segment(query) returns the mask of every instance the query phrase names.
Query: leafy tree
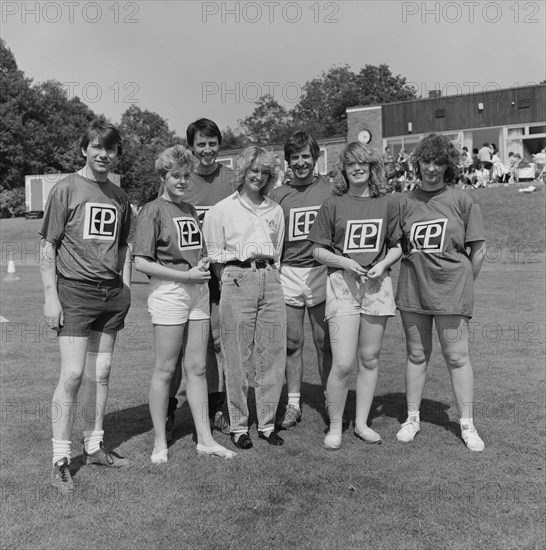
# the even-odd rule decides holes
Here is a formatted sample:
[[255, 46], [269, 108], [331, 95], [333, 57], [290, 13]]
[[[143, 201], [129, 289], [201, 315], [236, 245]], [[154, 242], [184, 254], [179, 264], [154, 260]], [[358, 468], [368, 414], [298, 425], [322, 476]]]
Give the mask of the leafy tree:
[[222, 148], [229, 149], [237, 149], [246, 147], [249, 143], [249, 140], [240, 130], [234, 129], [228, 126], [225, 130], [222, 130]]
[[120, 126], [123, 152], [119, 162], [120, 173], [123, 175], [122, 186], [128, 194], [131, 201], [141, 205], [156, 198], [160, 181], [155, 171], [155, 161], [159, 153], [172, 145], [183, 143], [182, 139], [169, 129], [168, 123], [156, 113], [141, 109], [135, 105], [131, 105], [122, 115]]
[[412, 99], [416, 97], [414, 89], [406, 84], [406, 79], [400, 76], [394, 76], [387, 65], [383, 64], [378, 66], [367, 65], [357, 73], [351, 71], [348, 65], [333, 67], [319, 77], [308, 82], [303, 86], [301, 99], [292, 111], [288, 111], [269, 95], [263, 96], [256, 103], [256, 107], [250, 115], [240, 122], [242, 131], [252, 142], [283, 142], [295, 129], [304, 129], [318, 138], [346, 134], [346, 109], [351, 106], [362, 105], [379, 104]]
[[270, 95], [265, 95], [255, 102], [256, 106], [252, 114], [239, 122], [242, 131], [251, 143], [257, 143], [262, 144], [282, 142], [292, 133], [293, 129], [292, 119], [288, 111], [282, 106]]
[[[19, 71], [14, 57], [3, 41], [0, 41], [0, 117], [3, 123], [0, 129], [0, 191], [24, 189], [25, 175], [58, 172], [62, 173], [76, 171], [82, 165], [82, 158], [78, 146], [78, 141], [82, 131], [95, 116], [92, 111], [77, 98], [69, 99], [61, 84], [55, 81], [49, 81], [39, 84], [34, 84]], [[24, 191], [9, 194], [11, 207], [2, 210], [2, 215], [18, 213], [24, 208]]]
[[348, 65], [333, 68], [304, 85], [302, 96], [293, 113], [294, 120], [309, 128], [318, 137], [326, 137], [347, 132], [346, 123], [346, 109], [353, 106], [371, 105], [402, 101], [416, 98], [415, 90], [406, 84], [406, 79], [400, 76], [394, 76], [387, 65], [383, 64], [378, 66], [367, 65], [357, 73], [352, 72]]

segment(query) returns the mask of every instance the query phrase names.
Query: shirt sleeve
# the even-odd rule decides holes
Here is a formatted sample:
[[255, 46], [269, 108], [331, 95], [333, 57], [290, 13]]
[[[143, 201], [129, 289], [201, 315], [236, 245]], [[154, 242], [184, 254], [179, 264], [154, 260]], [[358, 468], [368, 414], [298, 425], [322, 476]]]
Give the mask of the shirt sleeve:
[[218, 208], [214, 207], [208, 211], [203, 223], [203, 233], [205, 245], [211, 263], [225, 263], [225, 260], [223, 252], [224, 250], [225, 236], [223, 228], [221, 211]]
[[47, 241], [51, 243], [57, 248], [64, 237], [65, 228], [68, 218], [68, 213], [69, 191], [67, 186], [62, 186], [56, 185], [51, 191], [46, 204], [42, 226], [39, 234]]
[[142, 209], [137, 219], [134, 237], [134, 243], [132, 257], [141, 256], [156, 261], [156, 252], [157, 240], [159, 236], [159, 225], [160, 221], [158, 218], [159, 213], [152, 205], [145, 205]]
[[315, 243], [327, 246], [327, 247], [332, 248], [333, 237], [332, 232], [332, 221], [333, 212], [331, 212], [329, 202], [324, 202], [321, 206], [314, 221], [308, 236], [308, 240]]
[[128, 198], [121, 203], [124, 205], [124, 211], [122, 212], [121, 219], [120, 237], [119, 244], [120, 247], [126, 246], [128, 242], [132, 242], [134, 239], [134, 223], [132, 211]]
[[393, 197], [393, 195], [388, 195], [387, 212], [387, 229], [385, 241], [388, 249], [392, 248], [399, 244], [402, 238], [402, 234], [400, 222], [400, 203], [398, 199]]
[[481, 241], [485, 241], [483, 221], [480, 206], [476, 203], [468, 196], [469, 202], [465, 211], [465, 245], [472, 242]]

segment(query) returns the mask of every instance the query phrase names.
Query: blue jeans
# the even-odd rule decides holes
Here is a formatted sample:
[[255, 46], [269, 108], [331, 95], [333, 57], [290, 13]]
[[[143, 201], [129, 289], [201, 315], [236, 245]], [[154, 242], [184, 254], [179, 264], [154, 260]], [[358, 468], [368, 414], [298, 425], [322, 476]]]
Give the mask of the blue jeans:
[[219, 315], [220, 315], [221, 340], [226, 366], [225, 372], [228, 408], [230, 417], [231, 433], [238, 434], [248, 432], [249, 411], [247, 402], [250, 364], [253, 356], [255, 371], [255, 389], [258, 423], [258, 430], [263, 431], [273, 429], [284, 378], [286, 359], [286, 311], [279, 273], [273, 265], [263, 268], [246, 268], [227, 265], [223, 273]]

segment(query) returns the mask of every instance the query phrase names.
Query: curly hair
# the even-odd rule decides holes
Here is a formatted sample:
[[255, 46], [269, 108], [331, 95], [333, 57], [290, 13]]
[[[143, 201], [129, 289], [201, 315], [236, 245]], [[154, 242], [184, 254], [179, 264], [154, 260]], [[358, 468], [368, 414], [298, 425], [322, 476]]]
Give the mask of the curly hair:
[[235, 171], [234, 186], [238, 192], [242, 188], [247, 171], [254, 166], [269, 170], [269, 177], [265, 185], [260, 191], [262, 196], [267, 196], [274, 186], [278, 178], [280, 171], [280, 162], [278, 156], [269, 150], [259, 146], [249, 146], [242, 151], [237, 159]]
[[447, 183], [456, 183], [459, 171], [459, 153], [453, 144], [447, 137], [437, 134], [431, 134], [421, 139], [413, 153], [412, 165], [417, 178], [421, 180], [422, 176], [420, 168], [420, 161], [428, 162], [433, 161], [441, 165], [445, 165], [444, 181]]
[[197, 161], [191, 152], [182, 145], [175, 145], [165, 150], [159, 154], [155, 162], [155, 170], [163, 179], [167, 173], [171, 171], [175, 168], [181, 168], [187, 165], [190, 171], [192, 171]]
[[340, 154], [340, 158], [336, 166], [336, 173], [333, 180], [332, 187], [332, 193], [339, 196], [348, 192], [349, 185], [344, 168], [349, 162], [365, 163], [369, 165], [370, 173], [368, 182], [369, 192], [371, 197], [380, 197], [386, 193], [386, 181], [383, 160], [377, 150], [366, 146], [358, 142], [352, 142], [345, 147]]

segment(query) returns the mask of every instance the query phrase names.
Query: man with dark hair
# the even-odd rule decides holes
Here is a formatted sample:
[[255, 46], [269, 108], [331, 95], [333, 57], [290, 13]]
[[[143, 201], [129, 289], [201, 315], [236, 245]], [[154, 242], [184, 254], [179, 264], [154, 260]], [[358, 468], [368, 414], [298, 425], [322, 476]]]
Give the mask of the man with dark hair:
[[281, 282], [283, 287], [287, 312], [287, 351], [286, 374], [288, 390], [288, 404], [279, 425], [283, 430], [295, 426], [302, 419], [300, 396], [303, 372], [304, 317], [306, 309], [311, 325], [313, 338], [318, 358], [318, 367], [324, 391], [330, 370], [332, 361], [329, 337], [324, 313], [326, 296], [326, 286], [327, 268], [313, 259], [312, 243], [306, 239], [322, 202], [332, 195], [328, 181], [315, 173], [315, 167], [320, 155], [320, 148], [314, 138], [302, 130], [291, 135], [284, 147], [285, 159], [294, 177], [288, 182], [272, 191], [269, 196], [273, 200], [279, 203], [283, 209], [285, 221], [285, 238], [281, 261]]
[[61, 493], [68, 494], [74, 489], [70, 470], [72, 429], [80, 384], [86, 379], [81, 409], [84, 416], [84, 463], [116, 468], [132, 466], [132, 462], [103, 447], [103, 424], [113, 351], [117, 333], [124, 327], [124, 320], [130, 306], [130, 286], [131, 268], [128, 241], [132, 213], [127, 194], [107, 178], [113, 169], [121, 150], [121, 138], [116, 127], [102, 120], [94, 120], [80, 142], [82, 154], [86, 160], [85, 166], [75, 174], [61, 180], [52, 189], [48, 199], [40, 233], [42, 237], [40, 270], [45, 294], [44, 316], [49, 327], [57, 331], [61, 358], [60, 378], [52, 399], [53, 463], [51, 482]]
[[[233, 193], [234, 170], [216, 161], [222, 140], [221, 132], [216, 124], [210, 119], [202, 118], [191, 123], [188, 127], [186, 133], [188, 145], [199, 162], [190, 177], [190, 181], [184, 200], [196, 208], [202, 221], [207, 211], [217, 203]], [[225, 402], [224, 374], [225, 368], [224, 360], [220, 344], [220, 335], [218, 315], [218, 308], [220, 296], [219, 282], [212, 270], [209, 283], [211, 314], [211, 331], [207, 356], [207, 381], [209, 392], [208, 413], [214, 428], [229, 435], [229, 423], [223, 409]], [[178, 402], [176, 395], [180, 385], [182, 376], [181, 364], [178, 364], [171, 385], [167, 417], [167, 441], [172, 441], [174, 428], [174, 418]]]

